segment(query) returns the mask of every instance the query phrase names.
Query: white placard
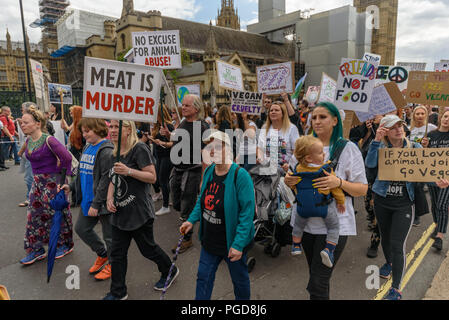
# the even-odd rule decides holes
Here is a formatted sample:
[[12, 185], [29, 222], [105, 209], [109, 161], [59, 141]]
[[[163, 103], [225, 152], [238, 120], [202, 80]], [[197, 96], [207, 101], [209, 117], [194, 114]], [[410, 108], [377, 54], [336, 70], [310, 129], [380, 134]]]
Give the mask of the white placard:
[[334, 103], [337, 87], [337, 81], [330, 77], [325, 73], [323, 71], [322, 76], [320, 90], [320, 95], [318, 101], [321, 102], [327, 102]]
[[393, 111], [397, 110], [396, 106], [394, 102], [391, 98], [388, 92], [384, 86], [382, 85], [374, 87], [371, 99], [369, 108], [369, 112], [366, 113], [362, 112], [355, 112], [360, 122], [364, 122], [368, 120], [374, 119], [378, 115], [383, 115]]
[[335, 99], [335, 104], [339, 109], [363, 112], [368, 112], [372, 93], [375, 84], [376, 70], [379, 64], [362, 60], [346, 58], [342, 58], [341, 64], [339, 68], [339, 75], [337, 83], [337, 89]]
[[41, 110], [45, 111], [49, 111], [49, 101], [48, 92], [46, 88], [45, 80], [43, 71], [42, 64], [32, 59], [29, 59], [30, 61], [31, 68], [35, 90], [36, 100], [37, 100], [37, 104]]
[[434, 71], [439, 72], [449, 72], [449, 63], [445, 62], [434, 63]]
[[261, 115], [261, 110], [263, 103], [263, 93], [245, 92], [231, 92], [231, 108], [232, 112], [239, 113], [245, 112], [251, 115]]
[[258, 92], [259, 92], [271, 95], [275, 94], [279, 94], [283, 92], [290, 93], [294, 93], [294, 73], [293, 62], [284, 62], [286, 63], [275, 64], [257, 67], [257, 72]]
[[182, 69], [179, 30], [172, 30], [170, 31], [133, 32], [132, 35], [134, 63], [165, 69]]
[[365, 53], [362, 59], [362, 60], [367, 61], [373, 63], [377, 63], [379, 66], [381, 59], [381, 55], [379, 55], [371, 53]]
[[60, 91], [62, 90], [63, 96], [63, 103], [66, 104], [73, 104], [72, 93], [72, 89], [70, 85], [66, 85], [53, 83], [48, 83], [48, 88], [50, 100], [50, 103], [61, 103]]
[[157, 68], [116, 61], [85, 57], [84, 84], [83, 111], [83, 117], [107, 119], [139, 121], [140, 122], [156, 122], [158, 113], [162, 76], [162, 70]]
[[197, 95], [195, 96], [201, 97], [201, 95], [200, 84], [177, 84], [175, 85], [177, 105], [180, 107], [182, 106], [182, 101], [185, 95], [190, 94]]
[[232, 65], [224, 62], [220, 60], [216, 60], [219, 85], [224, 88], [236, 91], [244, 91], [243, 84], [243, 80], [241, 70], [238, 66]]
[[54, 135], [53, 135], [61, 144], [66, 145], [66, 138], [64, 130], [61, 127], [61, 121], [59, 120], [57, 121], [50, 121], [52, 124], [55, 131]]
[[380, 66], [377, 68], [377, 72], [375, 84], [377, 86], [389, 82], [395, 82], [398, 86], [398, 87], [401, 92], [407, 88], [409, 75], [410, 67], [398, 66]]
[[305, 98], [308, 102], [311, 107], [315, 106], [315, 105], [318, 101], [319, 96], [320, 92], [320, 86], [309, 86], [306, 93]]

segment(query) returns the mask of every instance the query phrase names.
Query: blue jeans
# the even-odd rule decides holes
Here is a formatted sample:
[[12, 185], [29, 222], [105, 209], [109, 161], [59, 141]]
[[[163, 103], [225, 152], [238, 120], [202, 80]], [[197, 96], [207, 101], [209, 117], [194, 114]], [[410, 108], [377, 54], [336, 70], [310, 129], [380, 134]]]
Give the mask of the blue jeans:
[[229, 270], [234, 287], [235, 300], [250, 300], [250, 283], [248, 271], [246, 263], [246, 254], [243, 254], [240, 260], [232, 262], [226, 257], [213, 255], [209, 253], [202, 247], [200, 258], [197, 277], [196, 300], [210, 300], [213, 290], [216, 271], [220, 262], [224, 259], [228, 265]]
[[17, 142], [16, 137], [14, 137], [15, 141], [13, 142], [12, 143], [8, 136], [1, 138], [1, 141], [5, 143], [1, 144], [1, 153], [2, 151], [5, 159], [5, 160], [9, 159], [10, 153], [10, 148], [12, 148], [13, 156], [14, 154], [14, 159], [16, 164], [20, 163], [20, 160], [18, 154], [17, 146]]

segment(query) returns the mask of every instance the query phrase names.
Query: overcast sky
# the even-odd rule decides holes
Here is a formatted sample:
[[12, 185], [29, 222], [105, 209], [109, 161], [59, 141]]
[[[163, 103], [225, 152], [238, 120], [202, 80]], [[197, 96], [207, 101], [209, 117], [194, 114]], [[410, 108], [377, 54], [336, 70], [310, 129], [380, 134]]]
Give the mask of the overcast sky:
[[[396, 60], [404, 62], [428, 62], [428, 70], [433, 69], [433, 63], [442, 59], [449, 59], [449, 19], [446, 15], [449, 11], [449, 0], [399, 0], [399, 9]], [[221, 5], [221, 0], [134, 0], [135, 10], [144, 11], [156, 9], [161, 11], [163, 15], [206, 23], [215, 19], [218, 9]], [[23, 41], [22, 34], [19, 5], [17, 0], [1, 0], [0, 19], [0, 39], [6, 39], [6, 28], [8, 28], [13, 41]], [[71, 6], [77, 8], [115, 17], [119, 17], [122, 9], [122, 0], [71, 0]], [[286, 0], [286, 13], [302, 9], [314, 8], [315, 13], [351, 4], [353, 0]], [[41, 35], [40, 29], [34, 29], [27, 26], [39, 17], [39, 0], [22, 0], [27, 31], [32, 42], [39, 42]], [[242, 29], [246, 29], [247, 24], [256, 23], [258, 19], [258, 0], [234, 0], [235, 5], [238, 9], [241, 19]]]

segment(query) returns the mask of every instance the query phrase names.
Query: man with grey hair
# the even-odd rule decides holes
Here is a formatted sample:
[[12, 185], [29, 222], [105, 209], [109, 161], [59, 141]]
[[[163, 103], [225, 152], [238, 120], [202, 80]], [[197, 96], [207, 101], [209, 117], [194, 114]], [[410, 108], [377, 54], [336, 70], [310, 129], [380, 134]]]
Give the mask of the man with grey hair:
[[[185, 118], [174, 132], [170, 133], [166, 126], [161, 129], [161, 133], [174, 142], [170, 156], [174, 166], [171, 176], [170, 188], [172, 192], [173, 206], [175, 210], [180, 212], [180, 219], [185, 222], [194, 208], [200, 188], [203, 167], [201, 159], [201, 153], [205, 146], [202, 140], [203, 133], [209, 129], [209, 125], [203, 120], [204, 111], [204, 107], [201, 99], [197, 96], [188, 94], [184, 97], [182, 103], [182, 113]], [[185, 235], [179, 252], [183, 253], [192, 246], [192, 230]], [[176, 251], [176, 245], [171, 251]]]

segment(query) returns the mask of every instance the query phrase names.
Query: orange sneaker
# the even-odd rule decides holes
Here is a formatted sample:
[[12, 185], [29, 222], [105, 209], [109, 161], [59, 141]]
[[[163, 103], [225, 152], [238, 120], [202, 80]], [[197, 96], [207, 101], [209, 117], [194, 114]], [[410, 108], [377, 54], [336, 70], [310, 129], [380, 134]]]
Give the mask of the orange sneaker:
[[108, 260], [108, 258], [107, 257], [103, 258], [98, 256], [93, 266], [89, 269], [89, 273], [91, 274], [95, 274], [95, 273], [99, 272], [106, 263]]
[[108, 264], [102, 269], [102, 271], [95, 275], [95, 279], [98, 280], [106, 280], [110, 278], [111, 276], [111, 266], [112, 265]]

